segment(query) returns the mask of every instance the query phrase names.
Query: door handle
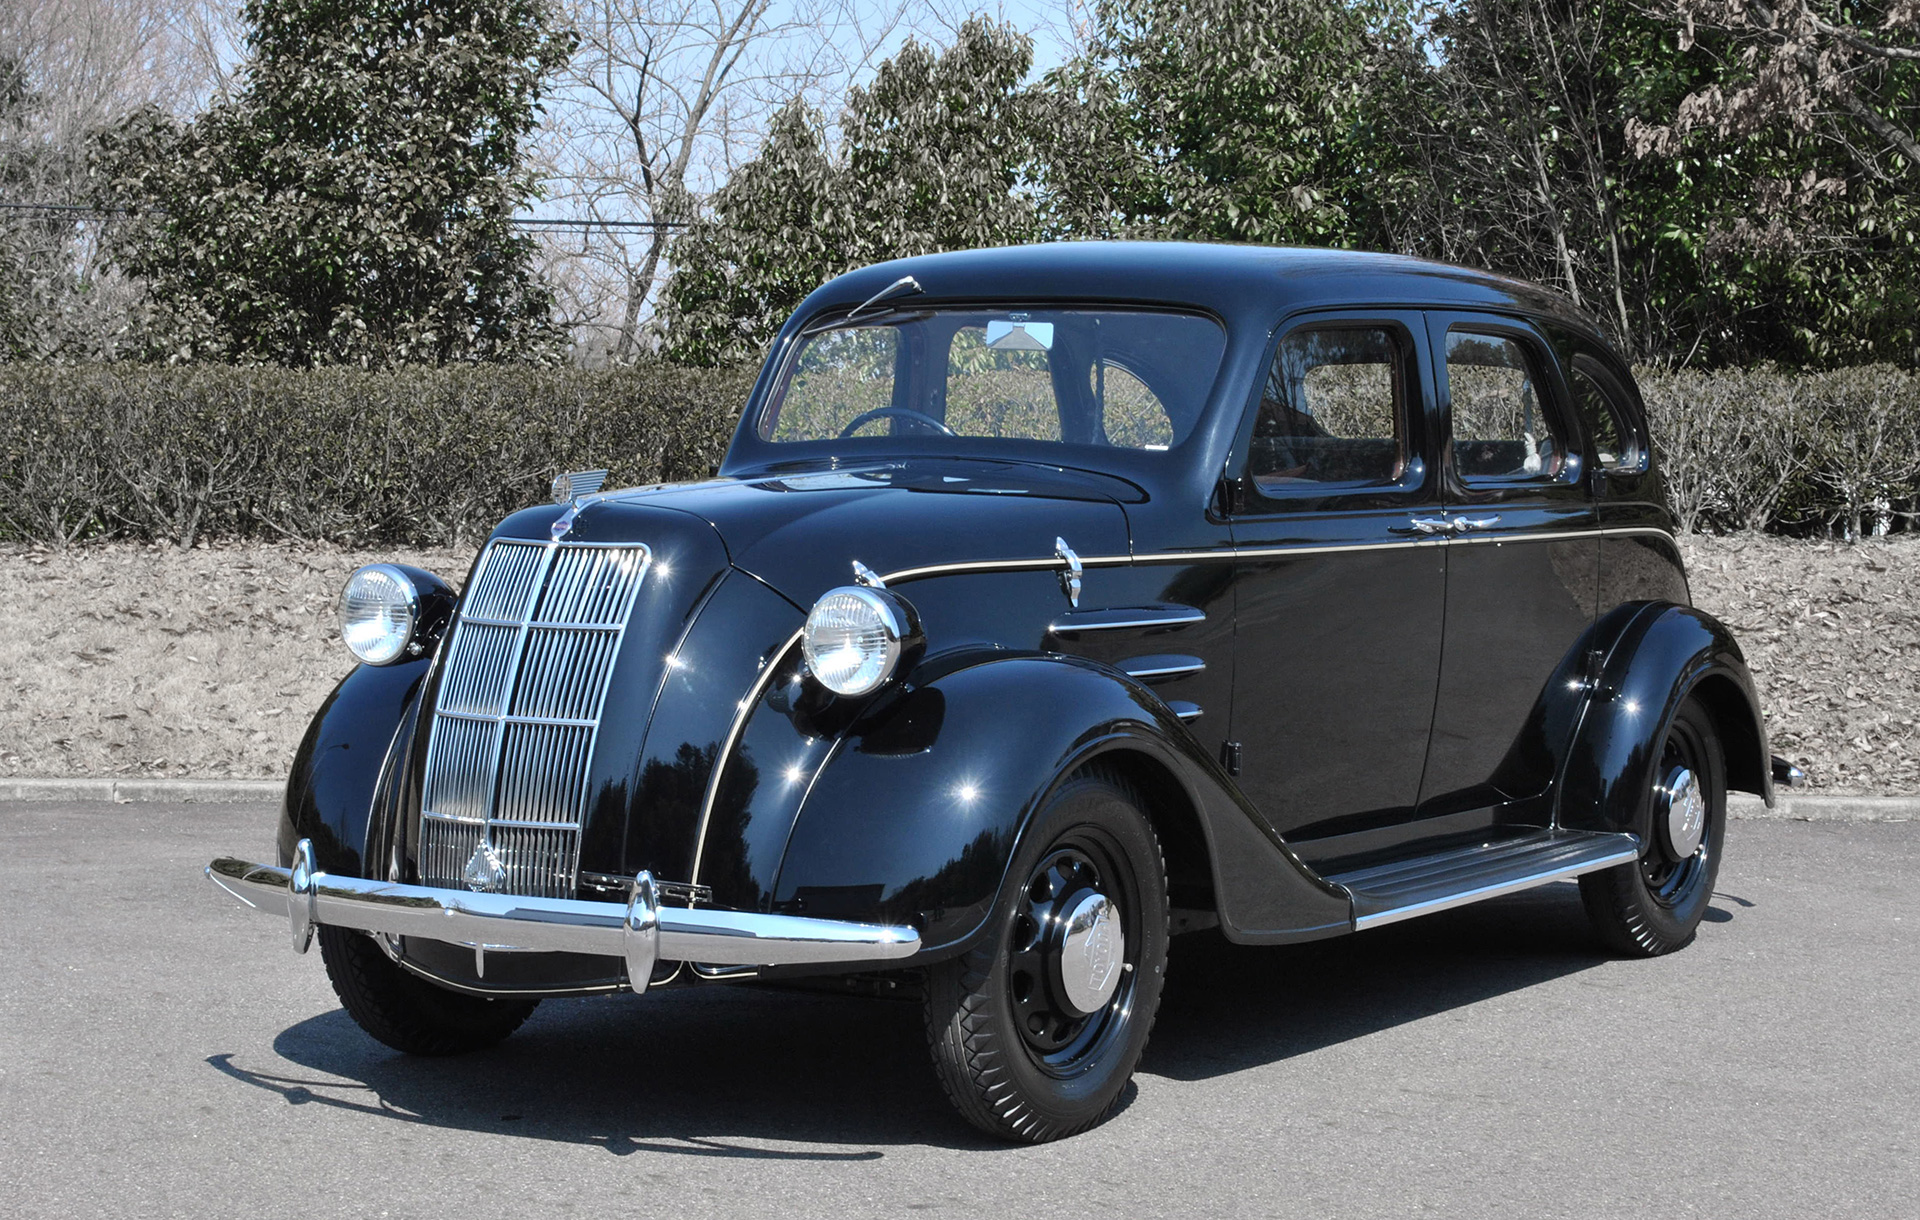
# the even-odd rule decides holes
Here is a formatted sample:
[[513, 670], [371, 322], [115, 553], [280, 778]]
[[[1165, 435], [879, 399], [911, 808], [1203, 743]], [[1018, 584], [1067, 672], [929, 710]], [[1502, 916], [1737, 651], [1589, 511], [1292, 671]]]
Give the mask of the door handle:
[[1456, 523], [1445, 518], [1426, 518], [1414, 517], [1409, 526], [1391, 527], [1390, 532], [1405, 535], [1438, 535], [1450, 533], [1458, 527]]
[[1489, 529], [1498, 524], [1501, 518], [1499, 514], [1475, 519], [1457, 515], [1452, 522], [1452, 529], [1462, 532]]

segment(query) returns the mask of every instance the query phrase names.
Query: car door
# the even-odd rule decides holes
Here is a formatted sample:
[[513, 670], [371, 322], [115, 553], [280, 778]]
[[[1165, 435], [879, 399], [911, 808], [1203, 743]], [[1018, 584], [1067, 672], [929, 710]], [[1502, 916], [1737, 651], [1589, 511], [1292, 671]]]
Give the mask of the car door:
[[1421, 813], [1435, 835], [1504, 822], [1529, 823], [1543, 820], [1552, 762], [1541, 747], [1549, 719], [1569, 702], [1549, 697], [1553, 684], [1580, 680], [1580, 645], [1595, 616], [1599, 554], [1591, 499], [1564, 379], [1542, 334], [1523, 320], [1495, 315], [1432, 312], [1428, 316], [1429, 343], [1446, 432], [1441, 472], [1450, 529], [1444, 641], [1434, 719], [1421, 796]]
[[1304, 859], [1317, 864], [1390, 845], [1405, 834], [1417, 802], [1438, 675], [1445, 580], [1445, 537], [1433, 530], [1440, 506], [1430, 379], [1422, 372], [1423, 317], [1419, 312], [1314, 315], [1290, 323], [1275, 340], [1261, 394], [1242, 425], [1231, 475], [1237, 616], [1232, 723], [1244, 792]]

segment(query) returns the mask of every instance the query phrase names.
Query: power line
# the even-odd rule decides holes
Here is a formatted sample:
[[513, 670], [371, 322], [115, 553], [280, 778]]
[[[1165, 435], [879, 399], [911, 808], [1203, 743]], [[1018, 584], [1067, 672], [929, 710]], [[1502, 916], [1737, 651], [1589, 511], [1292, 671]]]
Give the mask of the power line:
[[[662, 230], [683, 230], [689, 227], [688, 222], [656, 220], [613, 220], [586, 218], [511, 217], [509, 222], [516, 227], [532, 229], [566, 229], [588, 231], [596, 229], [653, 231]], [[60, 203], [34, 203], [0, 202], [0, 209], [60, 213], [80, 213], [102, 216], [134, 214], [142, 210], [126, 207]], [[154, 213], [165, 214], [159, 209], [149, 209]]]

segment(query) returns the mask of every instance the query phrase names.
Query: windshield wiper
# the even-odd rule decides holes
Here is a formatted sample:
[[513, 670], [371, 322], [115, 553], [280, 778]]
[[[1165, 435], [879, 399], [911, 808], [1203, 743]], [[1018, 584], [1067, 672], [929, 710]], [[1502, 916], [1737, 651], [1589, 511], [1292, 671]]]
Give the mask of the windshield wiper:
[[852, 321], [868, 309], [886, 300], [902, 295], [921, 294], [924, 290], [914, 277], [909, 275], [902, 277], [873, 295], [849, 312], [843, 320]]
[[875, 307], [893, 298], [923, 293], [924, 289], [915, 278], [909, 275], [898, 279], [856, 306], [845, 314], [827, 321], [816, 323], [803, 329], [799, 337], [807, 337], [849, 325], [861, 320], [864, 315], [876, 317], [895, 311], [891, 309], [882, 310]]

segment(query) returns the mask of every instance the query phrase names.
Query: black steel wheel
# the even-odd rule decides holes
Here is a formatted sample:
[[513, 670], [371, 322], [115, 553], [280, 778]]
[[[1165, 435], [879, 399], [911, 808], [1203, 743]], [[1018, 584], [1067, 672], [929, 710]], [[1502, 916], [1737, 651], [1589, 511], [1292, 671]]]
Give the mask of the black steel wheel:
[[1168, 927], [1165, 871], [1159, 844], [1135, 791], [1117, 775], [1095, 766], [1075, 774], [1057, 789], [1024, 836], [987, 934], [972, 952], [930, 968], [926, 1011], [930, 1046], [941, 1082], [958, 1110], [976, 1127], [1005, 1138], [1037, 1143], [1072, 1135], [1099, 1123], [1115, 1109], [1146, 1045], [1164, 982]]
[[329, 980], [347, 1012], [364, 1031], [386, 1045], [409, 1055], [444, 1056], [484, 1049], [505, 1039], [527, 1019], [538, 1004], [538, 999], [499, 999], [453, 992], [411, 974], [390, 959], [370, 935], [323, 925], [316, 931]]
[[1637, 862], [1580, 877], [1581, 896], [1597, 933], [1610, 948], [1634, 956], [1654, 956], [1674, 951], [1690, 942], [1710, 903], [1726, 826], [1726, 788], [1724, 756], [1708, 712], [1691, 696], [1681, 704], [1664, 736], [1649, 791], [1648, 840]]

